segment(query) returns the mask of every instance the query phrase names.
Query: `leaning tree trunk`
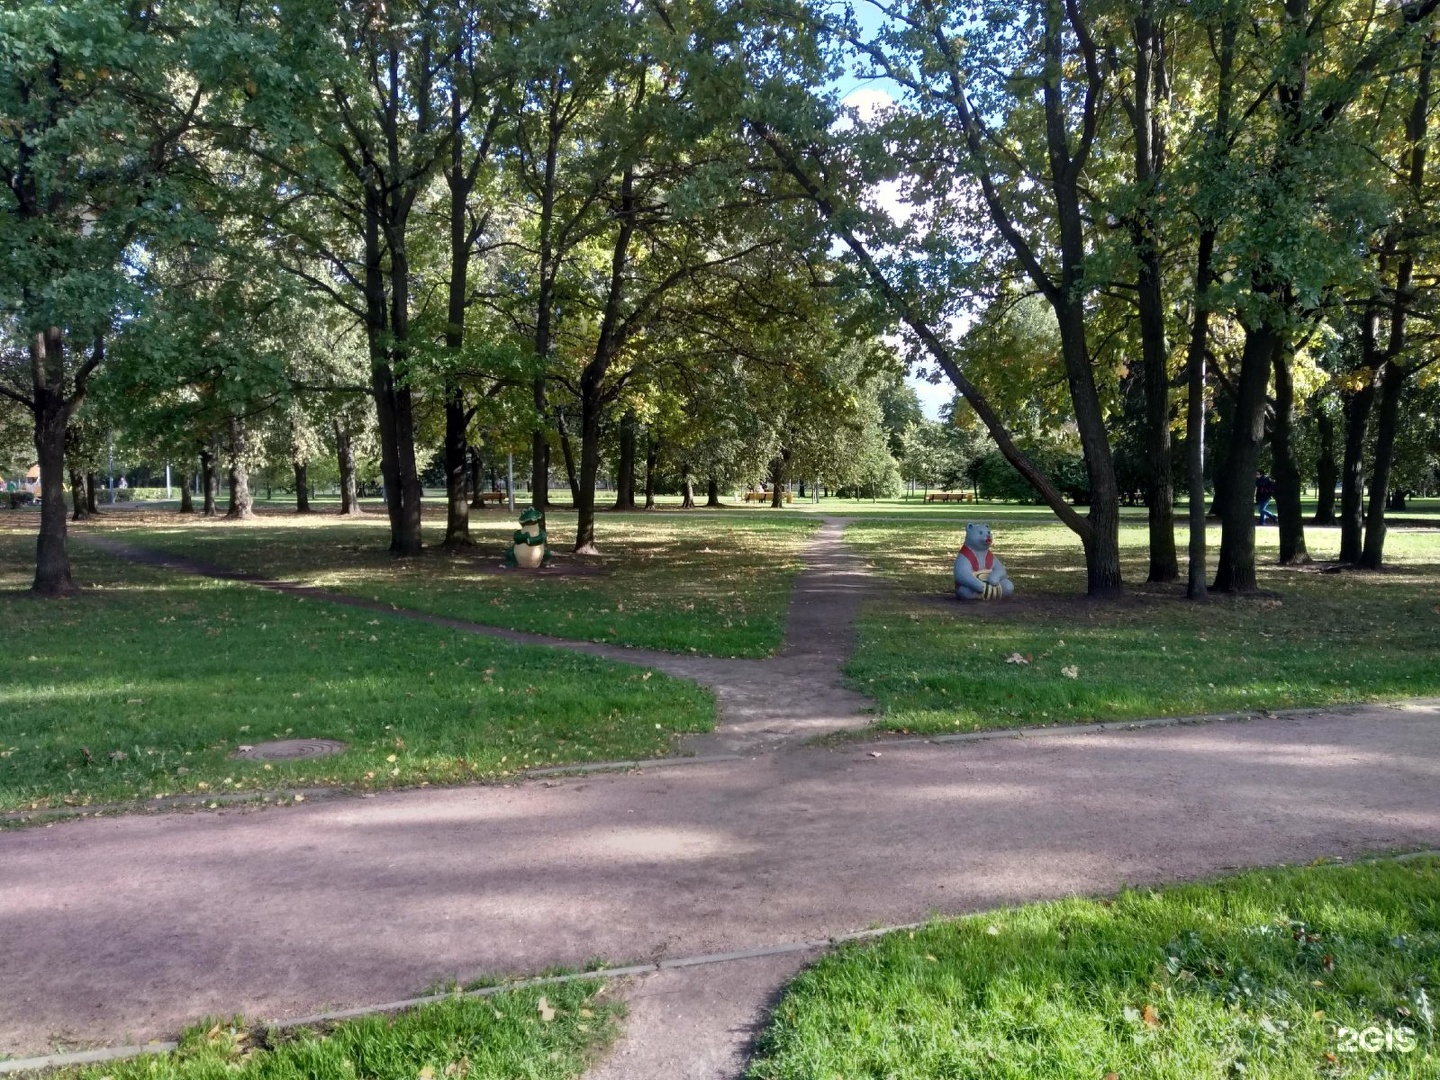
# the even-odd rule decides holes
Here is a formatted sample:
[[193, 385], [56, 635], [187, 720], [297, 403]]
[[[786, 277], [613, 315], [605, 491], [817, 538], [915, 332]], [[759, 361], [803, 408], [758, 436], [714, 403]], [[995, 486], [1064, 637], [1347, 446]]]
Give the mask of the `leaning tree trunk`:
[[[575, 552], [579, 554], [598, 554], [595, 544], [595, 501], [600, 449], [600, 430], [603, 408], [598, 381], [582, 377], [581, 384], [581, 449], [578, 484], [572, 482], [577, 516]], [[569, 440], [562, 431], [562, 439], [567, 451], [567, 468], [569, 463]]]
[[1316, 408], [1316, 423], [1318, 450], [1317, 461], [1317, 475], [1318, 495], [1316, 511], [1311, 522], [1318, 525], [1329, 525], [1335, 522], [1335, 487], [1339, 476], [1334, 453], [1334, 426], [1332, 418], [1321, 408]]
[[636, 468], [636, 437], [637, 419], [633, 410], [627, 410], [622, 417], [619, 430], [619, 458], [617, 470], [617, 494], [614, 509], [618, 511], [636, 510], [635, 488]]
[[1358, 565], [1365, 569], [1378, 570], [1382, 567], [1387, 527], [1385, 518], [1389, 484], [1393, 467], [1395, 440], [1403, 388], [1408, 373], [1405, 366], [1392, 359], [1386, 365], [1381, 379], [1379, 408], [1376, 419], [1376, 435], [1363, 547]]
[[36, 571], [31, 591], [41, 596], [61, 596], [76, 590], [66, 549], [67, 517], [64, 497], [67, 412], [62, 333], [57, 327], [35, 335], [31, 341], [34, 430], [34, 439], [39, 465], [41, 492], [41, 518], [37, 542]]
[[1301, 479], [1294, 455], [1292, 438], [1296, 424], [1293, 375], [1286, 349], [1276, 351], [1273, 367], [1275, 384], [1275, 421], [1272, 435], [1279, 541], [1279, 564], [1284, 565], [1303, 565], [1310, 561], [1305, 538], [1301, 496]]
[[341, 516], [358, 516], [363, 512], [359, 506], [355, 456], [351, 434], [348, 427], [337, 419], [333, 421], [337, 452], [337, 460], [340, 482]]
[[659, 453], [659, 443], [647, 430], [646, 446], [645, 481], [644, 479], [645, 495], [644, 509], [653, 511], [656, 507], [655, 486]]
[[557, 410], [556, 419], [557, 430], [573, 504], [578, 506], [580, 498], [580, 483], [577, 471], [572, 442], [563, 410]]
[[719, 494], [719, 484], [717, 479], [712, 475], [707, 484], [707, 508], [714, 508], [723, 507]]
[[1360, 389], [1347, 394], [1343, 402], [1343, 412], [1345, 423], [1345, 438], [1341, 470], [1341, 503], [1340, 516], [1341, 538], [1339, 558], [1341, 563], [1357, 564], [1361, 556], [1363, 542], [1364, 446], [1369, 417], [1375, 396], [1375, 387], [1372, 379]]
[[253, 500], [249, 484], [248, 468], [245, 461], [245, 456], [248, 445], [246, 432], [239, 420], [232, 420], [229, 474], [229, 504], [226, 517], [233, 520], [248, 520], [253, 518]]
[[307, 514], [313, 512], [309, 502], [308, 479], [308, 464], [297, 460], [292, 460], [292, 465], [294, 476], [297, 514]]
[[[1218, 568], [1212, 587], [1214, 591], [1244, 593], [1258, 588], [1255, 558], [1255, 527], [1254, 478], [1264, 431], [1265, 394], [1275, 356], [1282, 343], [1280, 333], [1266, 321], [1246, 332], [1227, 455], [1221, 465], [1226, 474], [1220, 506], [1222, 534]], [[1220, 488], [1217, 476], [1217, 495]]]

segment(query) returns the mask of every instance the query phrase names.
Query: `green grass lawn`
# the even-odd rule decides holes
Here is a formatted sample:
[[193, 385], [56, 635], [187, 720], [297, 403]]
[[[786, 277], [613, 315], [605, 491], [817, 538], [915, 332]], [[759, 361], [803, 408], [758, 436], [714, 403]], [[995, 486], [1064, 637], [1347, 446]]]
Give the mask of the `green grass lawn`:
[[[772, 654], [782, 642], [791, 582], [801, 566], [800, 553], [819, 525], [812, 516], [744, 510], [602, 514], [597, 525], [601, 557], [578, 560], [568, 555], [574, 539], [575, 514], [552, 510], [546, 523], [557, 566], [576, 568], [575, 575], [538, 576], [498, 569], [517, 523], [508, 512], [490, 510], [471, 513], [475, 549], [454, 555], [435, 548], [420, 558], [397, 560], [387, 554], [388, 524], [380, 513], [354, 523], [328, 514], [303, 517], [281, 512], [267, 513], [248, 525], [194, 519], [157, 511], [116, 512], [95, 528], [117, 529], [127, 540], [226, 566], [294, 579], [415, 609], [501, 627], [678, 652], [755, 657]], [[426, 540], [437, 546], [442, 538], [444, 510], [427, 507]]]
[[1440, 859], [1425, 858], [1371, 864], [1257, 871], [1209, 884], [1125, 892], [1112, 901], [1075, 899], [983, 914], [842, 948], [796, 978], [774, 1012], [749, 1075], [752, 1080], [1196, 1080], [1210, 1078], [1431, 1080], [1440, 1074], [1440, 1039], [1435, 1028], [1440, 996]]
[[51, 1073], [59, 1080], [363, 1080], [574, 1080], [614, 1038], [618, 1029], [619, 1006], [600, 996], [603, 983], [597, 980], [579, 980], [423, 1005], [399, 1014], [355, 1019], [321, 1030], [300, 1029], [275, 1033], [259, 1043], [241, 1024], [207, 1023], [185, 1033], [177, 1051]]
[[[122, 562], [75, 543], [72, 549], [82, 594], [62, 601], [41, 601], [15, 591], [29, 585], [32, 539], [14, 531], [0, 533], [0, 589], [12, 591], [5, 601], [5, 648], [0, 651], [0, 811], [189, 794], [214, 794], [321, 785], [374, 789], [502, 776], [536, 765], [655, 756], [669, 751], [673, 733], [708, 730], [714, 723], [713, 699], [692, 684], [634, 667], [558, 650], [525, 647], [400, 619]], [[350, 745], [341, 756], [269, 764], [231, 759], [237, 746], [275, 738], [336, 738]]]
[[[1218, 597], [1198, 606], [1184, 601], [1181, 586], [1145, 587], [1146, 530], [1138, 524], [1121, 528], [1127, 595], [1119, 601], [1089, 601], [1083, 596], [1085, 577], [1079, 542], [1061, 525], [1012, 521], [986, 513], [995, 531], [995, 547], [1016, 582], [1016, 597], [1000, 604], [962, 605], [951, 598], [951, 565], [964, 534], [961, 521], [949, 527], [866, 519], [847, 528], [846, 539], [896, 586], [896, 595], [868, 606], [859, 624], [859, 645], [846, 673], [883, 707], [876, 725], [885, 730], [936, 734], [999, 727], [1280, 708], [1440, 694], [1440, 532], [1391, 532], [1386, 547], [1391, 569], [1382, 574], [1331, 574], [1275, 567], [1275, 530], [1260, 532], [1260, 584], [1273, 595], [1241, 599]], [[1308, 530], [1312, 554], [1333, 556], [1339, 540], [1335, 530]], [[1218, 530], [1212, 531], [1212, 555], [1218, 547]]]

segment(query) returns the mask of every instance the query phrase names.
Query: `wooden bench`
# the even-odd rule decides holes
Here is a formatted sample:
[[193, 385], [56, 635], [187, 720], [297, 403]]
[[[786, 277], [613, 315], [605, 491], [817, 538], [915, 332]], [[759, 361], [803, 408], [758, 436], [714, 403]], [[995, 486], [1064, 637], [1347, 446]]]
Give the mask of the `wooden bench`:
[[[743, 499], [747, 502], [761, 502], [768, 503], [773, 501], [773, 494], [769, 492], [755, 491], [748, 491], [744, 493]], [[784, 493], [784, 501], [788, 503], [793, 503], [794, 499], [794, 493], [788, 491]]]
[[933, 492], [926, 495], [926, 502], [959, 502], [963, 503], [976, 501], [972, 493], [964, 492]]
[[480, 493], [478, 497], [480, 502], [492, 502], [501, 503], [506, 501], [507, 497], [506, 493], [502, 491], [486, 491]]

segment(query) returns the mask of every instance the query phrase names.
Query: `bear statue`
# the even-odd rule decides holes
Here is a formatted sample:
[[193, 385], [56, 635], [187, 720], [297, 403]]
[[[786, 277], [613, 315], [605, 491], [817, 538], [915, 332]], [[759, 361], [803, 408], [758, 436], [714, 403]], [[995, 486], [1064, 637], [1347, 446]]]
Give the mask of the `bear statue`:
[[521, 513], [519, 521], [521, 528], [514, 533], [512, 545], [506, 551], [506, 565], [533, 570], [549, 563], [551, 555], [547, 542], [546, 531], [542, 528], [543, 514], [532, 506]]
[[963, 600], [981, 600], [998, 599], [1011, 596], [1014, 586], [1002, 563], [991, 551], [992, 537], [990, 528], [985, 523], [967, 523], [964, 543], [954, 563], [955, 598]]

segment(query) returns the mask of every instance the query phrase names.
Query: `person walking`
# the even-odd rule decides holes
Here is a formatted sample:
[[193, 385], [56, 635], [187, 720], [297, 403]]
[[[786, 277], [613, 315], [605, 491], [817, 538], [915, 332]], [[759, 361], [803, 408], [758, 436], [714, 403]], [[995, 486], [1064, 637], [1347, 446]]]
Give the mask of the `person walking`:
[[1277, 522], [1277, 517], [1270, 509], [1270, 505], [1274, 497], [1275, 487], [1273, 479], [1263, 472], [1257, 472], [1255, 497], [1257, 509], [1259, 516], [1259, 524], [1263, 525]]

